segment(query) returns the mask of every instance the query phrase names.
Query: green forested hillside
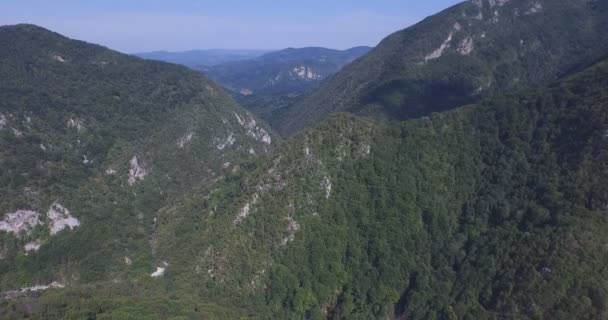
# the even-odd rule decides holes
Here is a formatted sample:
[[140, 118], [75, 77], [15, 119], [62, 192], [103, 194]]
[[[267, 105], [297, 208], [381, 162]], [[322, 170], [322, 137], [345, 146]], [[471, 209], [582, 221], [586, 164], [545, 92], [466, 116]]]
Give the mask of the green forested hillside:
[[218, 87], [194, 71], [165, 63], [151, 62], [117, 53], [102, 47], [72, 40], [33, 25], [0, 26], [0, 291], [2, 295], [15, 289], [55, 284], [67, 287], [100, 282], [132, 280], [147, 282], [156, 280], [150, 275], [165, 264], [157, 254], [153, 236], [157, 212], [186, 191], [207, 189], [240, 164], [248, 162], [272, 149], [272, 139], [264, 127], [243, 109], [238, 106]]
[[608, 41], [605, 31], [608, 26], [608, 8], [605, 1], [567, 0], [470, 0], [457, 5], [424, 20], [417, 24], [389, 36], [367, 55], [344, 68], [312, 95], [279, 114], [275, 127], [283, 134], [290, 135], [305, 127], [315, 124], [331, 113], [342, 111], [392, 120], [416, 118], [474, 102], [497, 93], [513, 92], [529, 86], [545, 85], [598, 59], [608, 50]]
[[[343, 111], [277, 145], [273, 135], [211, 82], [184, 67], [138, 59], [28, 25], [0, 27], [0, 318], [5, 319], [478, 319], [602, 319], [608, 317], [608, 235], [608, 218], [608, 61], [600, 28], [607, 8], [601, 1], [501, 1], [469, 1], [390, 37], [371, 53], [339, 74], [306, 101], [318, 101], [307, 115], [285, 112], [290, 121], [323, 119], [328, 112]], [[489, 79], [490, 85], [472, 96], [468, 90]], [[514, 49], [514, 42], [531, 47]], [[394, 54], [395, 45], [404, 50]]]
[[318, 127], [301, 134], [286, 142], [267, 158], [229, 174], [209, 192], [191, 192], [158, 212], [154, 235], [157, 245], [155, 253], [170, 265], [160, 282], [122, 282], [44, 291], [37, 300], [9, 300], [2, 305], [14, 316], [27, 313], [26, 302], [34, 318], [118, 318], [145, 314], [141, 318], [168, 318], [172, 316], [195, 319], [205, 315], [211, 318], [352, 319], [386, 318], [405, 319], [601, 319], [608, 313], [608, 289], [606, 220], [608, 160], [608, 60], [544, 89], [536, 89], [515, 95], [498, 97], [455, 110], [397, 124], [381, 123], [344, 114], [333, 116]]
[[[194, 197], [185, 207], [176, 207], [176, 212], [189, 212], [182, 221], [167, 221], [166, 228], [187, 238], [195, 246], [186, 256], [171, 245], [164, 248], [183, 268], [175, 281], [191, 284], [199, 281], [215, 294], [216, 286], [240, 294], [249, 293], [252, 298], [236, 298], [241, 307], [257, 301], [256, 314], [264, 310], [276, 318], [332, 318], [359, 319], [395, 317], [401, 319], [447, 319], [540, 318], [549, 319], [600, 318], [606, 315], [608, 302], [606, 237], [602, 231], [606, 226], [608, 142], [606, 135], [608, 127], [608, 62], [603, 63], [546, 89], [484, 101], [480, 104], [396, 125], [379, 124], [345, 115], [338, 116], [284, 144], [267, 164], [252, 175], [228, 180], [210, 199]], [[199, 225], [192, 225], [195, 216], [203, 217]]]

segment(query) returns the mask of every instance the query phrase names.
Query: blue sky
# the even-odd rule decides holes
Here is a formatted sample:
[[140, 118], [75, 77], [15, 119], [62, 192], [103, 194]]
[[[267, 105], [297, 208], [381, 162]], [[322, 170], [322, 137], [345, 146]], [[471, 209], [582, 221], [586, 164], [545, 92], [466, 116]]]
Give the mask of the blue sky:
[[374, 45], [387, 35], [410, 25], [425, 17], [457, 3], [462, 0], [437, 0], [423, 1], [401, 0], [180, 0], [2, 0], [0, 11], [0, 24], [34, 23], [74, 38], [101, 44], [123, 52], [136, 52], [158, 50], [178, 51], [192, 49], [224, 48], [231, 49], [253, 48], [260, 49], [278, 49], [288, 47], [321, 46], [335, 48], [346, 48], [359, 45]]

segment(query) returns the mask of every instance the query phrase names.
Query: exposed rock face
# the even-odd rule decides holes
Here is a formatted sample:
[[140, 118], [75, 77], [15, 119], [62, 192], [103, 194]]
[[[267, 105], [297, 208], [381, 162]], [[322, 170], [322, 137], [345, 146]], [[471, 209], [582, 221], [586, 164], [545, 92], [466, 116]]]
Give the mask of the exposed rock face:
[[162, 261], [161, 264], [163, 266], [158, 266], [156, 270], [151, 274], [150, 275], [151, 277], [156, 278], [160, 277], [164, 275], [165, 271], [169, 264], [166, 262]]
[[70, 128], [74, 128], [79, 132], [81, 132], [83, 129], [84, 131], [84, 126], [82, 120], [78, 119], [70, 118], [67, 123], [67, 127]]
[[465, 38], [459, 45], [457, 49], [458, 53], [462, 55], [470, 55], [474, 48], [473, 39], [473, 38], [469, 36], [470, 37]]
[[255, 139], [256, 140], [268, 145], [272, 144], [272, 140], [270, 136], [267, 131], [262, 128], [263, 127], [258, 126], [256, 121], [251, 115], [241, 116], [235, 112], [233, 113], [237, 121], [237, 122], [247, 130], [247, 135]]
[[34, 285], [29, 287], [25, 287], [15, 290], [0, 292], [0, 297], [9, 300], [16, 299], [20, 297], [25, 296], [29, 293], [34, 292], [42, 291], [50, 289], [60, 289], [65, 287], [65, 285], [56, 281], [54, 281], [47, 285]]
[[241, 222], [248, 217], [251, 212], [252, 208], [253, 205], [257, 204], [259, 200], [259, 196], [258, 193], [254, 193], [250, 201], [247, 202], [241, 209], [239, 213], [233, 222], [235, 224], [237, 224]]
[[457, 23], [455, 23], [452, 30], [448, 35], [448, 36], [444, 42], [436, 50], [429, 54], [425, 57], [425, 62], [436, 59], [440, 58], [442, 56], [446, 49], [450, 48], [451, 44], [452, 41], [455, 34], [462, 29], [461, 25]]
[[11, 132], [12, 132], [14, 136], [19, 137], [23, 136], [23, 132], [22, 132], [19, 130], [15, 128], [11, 128]]
[[147, 175], [145, 168], [139, 165], [138, 161], [137, 156], [135, 156], [131, 159], [130, 164], [129, 175], [128, 182], [131, 186], [135, 184], [136, 182], [144, 180], [146, 175]]
[[[0, 221], [0, 231], [5, 231], [13, 234], [18, 237], [20, 237], [22, 233], [28, 234], [36, 227], [43, 224], [40, 220], [40, 215], [38, 212], [29, 210], [19, 210], [15, 212], [7, 214], [4, 219]], [[79, 220], [71, 215], [68, 209], [58, 202], [54, 202], [50, 207], [47, 213], [47, 223], [51, 235], [54, 235], [68, 227], [71, 231], [80, 225]], [[42, 243], [38, 240], [29, 243], [25, 245], [25, 251], [37, 251]]]
[[164, 267], [157, 267], [156, 271], [151, 274], [150, 276], [153, 277], [159, 277], [163, 275], [164, 275], [165, 269]]
[[191, 141], [195, 133], [191, 132], [182, 137], [177, 140], [177, 144], [179, 147], [180, 148], [184, 148], [185, 145]]
[[51, 206], [47, 214], [49, 228], [51, 235], [54, 235], [68, 227], [71, 231], [81, 225], [80, 224], [79, 220], [72, 216], [70, 214], [69, 210], [59, 203], [55, 201]]
[[300, 229], [300, 227], [299, 223], [295, 220], [294, 220], [293, 216], [288, 216], [287, 219], [288, 224], [286, 230], [288, 234], [282, 241], [282, 245], [285, 245], [290, 242], [294, 240], [296, 232]]
[[312, 68], [305, 66], [300, 66], [293, 68], [292, 72], [298, 77], [302, 79], [309, 80], [313, 80], [320, 79], [322, 76], [314, 71]]
[[53, 58], [54, 60], [59, 62], [64, 63], [66, 62], [65, 58], [61, 57], [63, 56], [58, 55], [54, 55]]
[[539, 2], [534, 2], [531, 7], [527, 10], [525, 14], [528, 15], [533, 15], [542, 12], [543, 8], [542, 4]]
[[240, 89], [239, 92], [241, 95], [248, 96], [253, 94], [254, 92], [253, 90], [246, 88], [242, 88], [244, 89]]
[[28, 210], [18, 210], [18, 211], [5, 215], [4, 219], [0, 221], [0, 231], [4, 231], [10, 233], [12, 233], [19, 238], [24, 231], [27, 235], [37, 226], [42, 224], [39, 218], [39, 213], [34, 211]]
[[26, 252], [26, 254], [32, 251], [38, 251], [40, 247], [43, 244], [39, 241], [34, 241], [26, 244], [24, 248]]
[[47, 285], [33, 285], [35, 286], [21, 288], [20, 291], [23, 293], [35, 291], [41, 291], [49, 289], [58, 288], [63, 288], [66, 286], [56, 281], [53, 281], [53, 282]]
[[235, 143], [236, 139], [234, 137], [234, 133], [230, 132], [229, 133], [227, 137], [223, 139], [219, 138], [215, 138], [213, 143], [218, 150], [223, 150], [227, 147], [231, 146]]
[[361, 155], [365, 158], [366, 158], [370, 155], [371, 151], [371, 146], [368, 144], [362, 144], [361, 149], [360, 147]]
[[4, 129], [7, 126], [8, 122], [8, 121], [5, 115], [0, 113], [0, 130]]
[[322, 187], [324, 190], [326, 199], [330, 199], [329, 198], [331, 195], [332, 185], [330, 180], [329, 177], [326, 176], [323, 181], [322, 183]]

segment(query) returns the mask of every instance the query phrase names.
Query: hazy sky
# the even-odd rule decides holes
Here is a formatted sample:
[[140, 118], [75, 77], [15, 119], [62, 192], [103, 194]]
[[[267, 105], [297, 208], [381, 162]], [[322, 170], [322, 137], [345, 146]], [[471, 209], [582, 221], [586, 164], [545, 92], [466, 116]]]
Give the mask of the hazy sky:
[[360, 45], [374, 45], [387, 35], [414, 23], [425, 17], [459, 2], [459, 0], [253, 0], [0, 0], [0, 24], [33, 23], [74, 38], [101, 44], [123, 52], [135, 52], [161, 50], [175, 51], [193, 49], [222, 48], [234, 49], [239, 48], [274, 49], [289, 47], [320, 46], [335, 48], [345, 48]]

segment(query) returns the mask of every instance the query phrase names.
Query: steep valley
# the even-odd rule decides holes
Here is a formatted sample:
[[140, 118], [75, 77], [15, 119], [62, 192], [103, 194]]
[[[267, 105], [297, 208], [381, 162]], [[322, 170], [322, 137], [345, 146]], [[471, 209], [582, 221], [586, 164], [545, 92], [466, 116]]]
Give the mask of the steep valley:
[[[302, 96], [266, 95], [243, 108], [228, 91], [194, 70], [164, 62], [149, 61], [61, 35], [31, 24], [0, 26], [0, 319], [597, 319], [608, 317], [608, 115], [608, 49], [604, 29], [608, 5], [598, 0], [476, 0], [463, 2], [389, 37]], [[235, 71], [250, 72], [261, 67], [254, 66]]]

